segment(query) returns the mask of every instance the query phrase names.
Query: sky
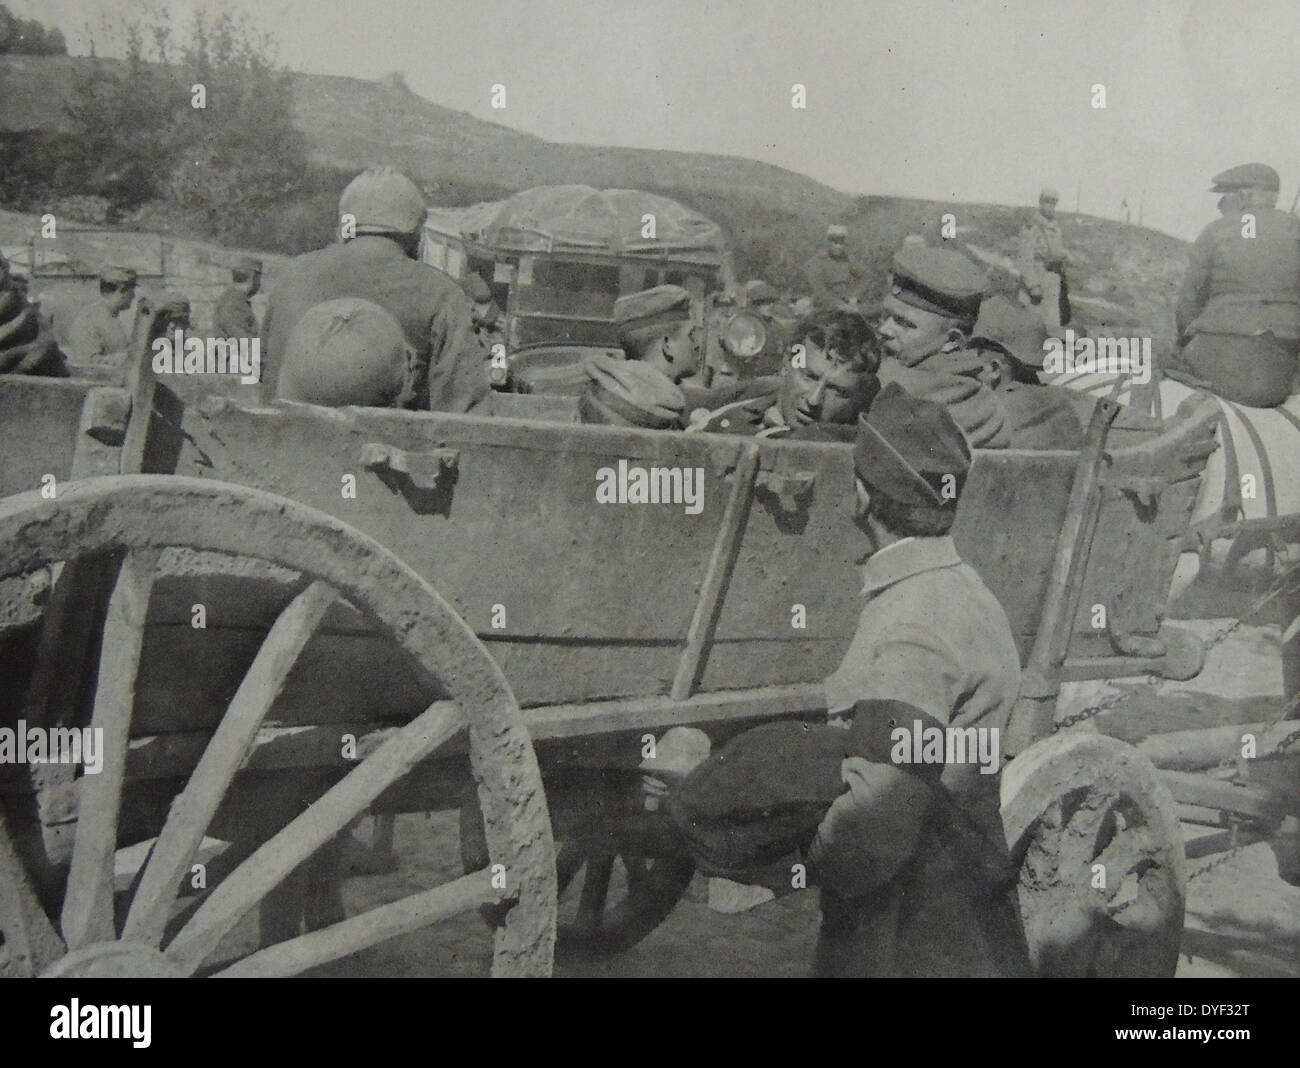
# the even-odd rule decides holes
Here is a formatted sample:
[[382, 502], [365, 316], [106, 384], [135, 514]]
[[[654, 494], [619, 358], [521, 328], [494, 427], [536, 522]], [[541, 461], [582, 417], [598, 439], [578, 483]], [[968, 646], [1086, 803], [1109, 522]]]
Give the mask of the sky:
[[[895, 194], [942, 200], [1032, 204], [1043, 184], [1061, 190], [1061, 209], [1123, 219], [1125, 200], [1132, 219], [1188, 239], [1217, 214], [1208, 179], [1223, 168], [1256, 159], [1282, 172], [1281, 206], [1289, 209], [1300, 182], [1300, 3], [1295, 0], [545, 0], [233, 0], [223, 6], [245, 12], [276, 39], [278, 62], [301, 71], [375, 78], [400, 70], [412, 90], [434, 102], [552, 140], [711, 152], [750, 157], [791, 168], [851, 194]], [[144, 0], [6, 0], [12, 12], [62, 28], [73, 54], [84, 53], [103, 16], [148, 8]], [[174, 0], [164, 6], [182, 27], [201, 0]], [[495, 84], [506, 86], [506, 108], [490, 106]], [[791, 107], [795, 84], [806, 87], [806, 108]], [[1093, 107], [1096, 85], [1105, 86], [1105, 108]]]

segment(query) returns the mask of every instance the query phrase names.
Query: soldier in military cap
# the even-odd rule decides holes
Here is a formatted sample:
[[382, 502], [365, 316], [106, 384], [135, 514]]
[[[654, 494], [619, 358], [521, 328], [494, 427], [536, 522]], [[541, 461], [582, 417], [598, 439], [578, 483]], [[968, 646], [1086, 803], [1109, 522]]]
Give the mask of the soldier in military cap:
[[69, 328], [66, 347], [74, 371], [116, 379], [122, 372], [131, 335], [131, 323], [126, 314], [135, 296], [137, 278], [135, 270], [118, 266], [107, 266], [99, 274], [99, 298], [86, 307]]
[[804, 268], [804, 274], [809, 286], [814, 303], [820, 307], [831, 308], [858, 304], [864, 280], [861, 270], [849, 260], [847, 248], [847, 227], [835, 224], [828, 227], [826, 235], [827, 246], [811, 259]]
[[494, 388], [504, 388], [508, 380], [508, 369], [498, 356], [504, 356], [505, 336], [504, 318], [493, 297], [492, 289], [478, 272], [470, 272], [461, 285], [473, 304], [472, 320], [474, 333], [487, 355], [489, 363], [489, 378]]
[[1080, 411], [1094, 403], [1087, 395], [1040, 383], [1039, 376], [1045, 357], [1044, 343], [1049, 336], [1040, 316], [998, 294], [984, 300], [967, 349], [978, 357], [982, 365], [977, 377], [989, 387], [1004, 414], [1011, 449], [1076, 449], [1082, 446], [1083, 428]]
[[700, 329], [697, 325], [691, 294], [682, 287], [669, 284], [621, 297], [615, 301], [614, 311], [620, 342], [629, 360], [638, 360], [658, 370], [675, 384], [698, 371]]
[[1042, 189], [1037, 210], [1019, 237], [1018, 257], [1022, 303], [1034, 307], [1040, 312], [1045, 326], [1052, 328], [1067, 324], [1071, 319], [1065, 270], [1069, 258], [1056, 212], [1059, 194], [1051, 187]]
[[648, 429], [682, 429], [685, 401], [682, 393], [672, 381], [652, 364], [637, 360], [628, 360], [599, 354], [587, 359], [584, 368], [590, 381], [588, 387], [579, 397], [578, 408], [583, 422]]
[[251, 303], [251, 298], [260, 290], [263, 270], [262, 261], [243, 255], [231, 267], [232, 285], [226, 288], [219, 297], [214, 310], [212, 336], [224, 338], [254, 337], [259, 335], [259, 325]]
[[788, 889], [791, 860], [806, 863], [810, 878], [820, 889], [823, 917], [814, 970], [826, 976], [1019, 975], [1028, 971], [1027, 954], [1013, 896], [999, 809], [1000, 750], [985, 763], [955, 753], [931, 764], [899, 757], [894, 728], [976, 729], [992, 739], [1005, 732], [1020, 685], [1020, 664], [1009, 621], [997, 599], [956, 550], [950, 532], [971, 463], [970, 446], [944, 406], [915, 398], [895, 384], [885, 387], [859, 425], [854, 457], [857, 520], [871, 554], [863, 568], [865, 604], [856, 633], [839, 667], [825, 682], [828, 724], [770, 724], [739, 736], [705, 759], [702, 752], [682, 782], [668, 792], [667, 809], [705, 873], [749, 880]]
[[1300, 345], [1300, 220], [1275, 208], [1280, 182], [1276, 171], [1267, 165], [1249, 162], [1215, 175], [1212, 191], [1224, 194], [1218, 205], [1223, 217], [1207, 225], [1194, 244], [1174, 315], [1182, 348], [1173, 371], [1183, 371], [1226, 399], [1257, 407], [1280, 405], [1294, 389]]
[[881, 383], [897, 382], [915, 396], [945, 404], [973, 447], [1002, 449], [1009, 441], [1004, 415], [988, 387], [977, 377], [984, 364], [977, 356], [966, 351], [966, 343], [988, 283], [985, 271], [956, 250], [905, 242], [893, 258], [888, 290], [882, 302], [882, 319], [879, 329], [884, 357], [880, 371]]

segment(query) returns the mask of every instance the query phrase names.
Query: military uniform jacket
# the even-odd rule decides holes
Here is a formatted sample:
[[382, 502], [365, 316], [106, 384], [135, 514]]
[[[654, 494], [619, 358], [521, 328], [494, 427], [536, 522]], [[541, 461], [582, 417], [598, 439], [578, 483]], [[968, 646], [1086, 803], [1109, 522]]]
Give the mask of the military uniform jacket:
[[849, 260], [832, 258], [823, 251], [812, 258], [805, 267], [804, 274], [816, 303], [825, 306], [832, 306], [858, 295], [863, 283], [862, 271]]
[[223, 291], [216, 304], [214, 311], [212, 336], [226, 338], [254, 337], [258, 335], [258, 326], [255, 314], [248, 299], [240, 287], [232, 285]]
[[1027, 384], [1016, 382], [994, 391], [994, 396], [1005, 414], [1005, 423], [1009, 437], [1008, 448], [1038, 450], [1076, 450], [1082, 447], [1084, 431], [1079, 412], [1071, 395], [1061, 387]]
[[1062, 230], [1057, 220], [1047, 218], [1037, 211], [1030, 223], [1021, 233], [1019, 239], [1018, 263], [1025, 288], [1043, 288], [1045, 275], [1048, 271], [1059, 273], [1063, 268], [1068, 255], [1064, 245]]
[[92, 368], [119, 371], [130, 340], [130, 308], [114, 316], [102, 298], [85, 308], [70, 327], [65, 348], [73, 362]]
[[[393, 240], [377, 235], [365, 235], [291, 260], [270, 297], [263, 326], [263, 368], [265, 388], [274, 396], [282, 358], [293, 326], [308, 309], [323, 301], [349, 296], [370, 300], [389, 311], [401, 326], [418, 362], [416, 390], [421, 407], [464, 413], [489, 392], [487, 360], [472, 327], [472, 304], [458, 285], [443, 272], [407, 257]], [[427, 389], [417, 380], [426, 379]]]
[[973, 353], [965, 353], [961, 341], [953, 341], [909, 367], [893, 358], [883, 359], [878, 375], [882, 386], [895, 381], [915, 397], [944, 404], [972, 448], [1006, 448], [1010, 443], [1010, 434], [1006, 424], [1006, 414], [995, 393], [974, 375], [983, 364]]
[[792, 427], [785, 422], [779, 407], [780, 376], [767, 376], [744, 384], [713, 391], [683, 389], [687, 404], [689, 431], [826, 442], [853, 442], [858, 430], [854, 424], [817, 423], [801, 427]]
[[1202, 231], [1191, 249], [1188, 269], [1176, 307], [1176, 324], [1180, 336], [1197, 333], [1251, 335], [1270, 330], [1278, 339], [1300, 340], [1300, 220], [1275, 208], [1259, 207], [1249, 212], [1255, 216], [1255, 238], [1243, 237], [1243, 221], [1239, 215], [1217, 219]]

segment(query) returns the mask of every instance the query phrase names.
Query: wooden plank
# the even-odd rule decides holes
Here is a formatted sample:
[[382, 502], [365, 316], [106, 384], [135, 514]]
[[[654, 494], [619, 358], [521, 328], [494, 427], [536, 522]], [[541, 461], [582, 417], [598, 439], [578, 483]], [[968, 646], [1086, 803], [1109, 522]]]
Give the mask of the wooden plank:
[[0, 806], [0, 934], [4, 935], [0, 947], [0, 978], [36, 975], [63, 954], [65, 947], [46, 915], [32, 888], [18, 851], [10, 837], [3, 810]]
[[1191, 773], [1164, 770], [1159, 773], [1161, 780], [1169, 789], [1176, 801], [1267, 820], [1278, 818], [1283, 814], [1284, 806], [1270, 791], [1249, 785], [1240, 785]]
[[123, 937], [158, 944], [180, 881], [187, 869], [236, 770], [241, 766], [247, 748], [324, 613], [337, 597], [326, 583], [314, 582], [287, 607], [271, 630], [182, 793], [174, 800], [167, 820], [145, 868], [123, 930]]
[[756, 443], [747, 441], [741, 444], [737, 457], [733, 483], [687, 633], [686, 641], [670, 692], [673, 699], [681, 701], [691, 695], [698, 681], [701, 665], [714, 634], [721, 606], [736, 559], [742, 534], [749, 511], [759, 463], [759, 450]]
[[311, 968], [357, 952], [391, 938], [418, 930], [501, 899], [503, 893], [491, 887], [489, 870], [483, 870], [459, 878], [449, 883], [409, 896], [324, 928], [263, 949], [214, 974], [221, 978], [274, 977], [299, 974]]
[[217, 886], [164, 951], [169, 960], [191, 974], [197, 968], [231, 928], [289, 874], [343, 828], [393, 782], [465, 727], [460, 710], [438, 705], [394, 733], [354, 771], [330, 789], [256, 851]]
[[[1285, 721], [1280, 723], [1255, 723], [1214, 727], [1152, 735], [1138, 743], [1138, 748], [1159, 768], [1189, 771], [1213, 767], [1227, 761], [1263, 759], [1276, 752], [1283, 743], [1300, 731], [1300, 722]], [[1243, 738], [1246, 734], [1254, 735], [1256, 757], [1242, 758]]]
[[117, 843], [117, 821], [121, 797], [135, 683], [157, 551], [130, 551], [123, 560], [110, 597], [101, 648], [100, 663], [91, 727], [98, 735], [104, 765], [98, 774], [84, 774], [80, 779], [80, 801], [76, 834], [60, 925], [70, 951], [114, 937], [113, 896], [113, 858]]

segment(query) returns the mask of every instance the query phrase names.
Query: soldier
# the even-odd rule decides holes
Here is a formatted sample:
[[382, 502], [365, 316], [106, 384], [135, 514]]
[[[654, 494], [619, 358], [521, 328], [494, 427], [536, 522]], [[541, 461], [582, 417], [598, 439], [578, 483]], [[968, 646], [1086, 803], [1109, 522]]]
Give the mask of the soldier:
[[1082, 444], [1084, 431], [1079, 410], [1093, 404], [1089, 397], [1039, 382], [1038, 373], [1044, 361], [1047, 331], [1039, 317], [1000, 294], [984, 299], [967, 349], [979, 357], [982, 367], [977, 377], [991, 389], [1004, 414], [1011, 449], [1079, 449]]
[[219, 297], [214, 310], [212, 336], [224, 338], [254, 337], [259, 335], [257, 319], [250, 302], [252, 297], [260, 290], [263, 267], [262, 261], [249, 257], [240, 257], [231, 268], [232, 284]]
[[1018, 254], [1022, 303], [1038, 308], [1045, 326], [1049, 329], [1067, 324], [1071, 318], [1066, 279], [1064, 269], [1069, 260], [1060, 225], [1055, 216], [1059, 195], [1055, 189], [1045, 187], [1040, 194], [1038, 208], [1029, 224], [1020, 234]]
[[599, 354], [587, 360], [584, 368], [590, 380], [587, 390], [579, 396], [579, 411], [582, 422], [652, 429], [681, 429], [685, 404], [682, 393], [667, 376], [648, 363]]
[[804, 270], [814, 303], [824, 308], [833, 308], [845, 305], [857, 305], [863, 283], [862, 271], [849, 260], [847, 250], [847, 228], [842, 225], [830, 225], [827, 230], [827, 247], [809, 261]]
[[1010, 442], [1004, 414], [989, 388], [977, 377], [984, 363], [965, 348], [987, 284], [985, 272], [956, 250], [905, 243], [894, 256], [889, 288], [882, 302], [882, 321], [879, 328], [884, 357], [879, 374], [882, 383], [899, 382], [911, 395], [945, 404], [973, 448], [1003, 448]]
[[[823, 976], [1019, 975], [1029, 970], [999, 812], [1000, 736], [1005, 733], [1021, 683], [1019, 659], [1006, 613], [976, 572], [959, 555], [949, 534], [971, 462], [970, 447], [944, 406], [911, 397], [896, 384], [886, 387], [860, 422], [854, 457], [857, 519], [871, 553], [863, 569], [865, 606], [856, 632], [839, 667], [824, 683], [829, 722], [769, 724], [738, 736], [710, 758], [707, 745], [679, 745], [667, 773], [645, 769], [673, 786], [648, 793], [667, 796], [667, 811], [703, 872], [789, 890], [791, 860], [801, 861], [820, 890], [823, 918], [814, 970]], [[899, 748], [898, 727], [910, 736], [920, 730], [955, 728], [993, 743], [979, 753], [945, 749], [936, 761]]]
[[135, 270], [118, 266], [107, 266], [99, 274], [99, 298], [82, 311], [69, 329], [66, 346], [69, 357], [75, 371], [86, 372], [99, 377], [118, 377], [122, 374], [131, 335], [131, 324], [126, 314], [135, 296], [137, 278]]
[[[471, 303], [459, 286], [443, 272], [416, 260], [425, 210], [424, 196], [409, 178], [390, 168], [371, 168], [348, 184], [340, 199], [339, 210], [344, 229], [344, 242], [296, 257], [287, 266], [270, 297], [263, 326], [264, 389], [274, 397], [290, 332], [309, 307], [339, 297], [358, 297], [379, 305], [397, 320], [414, 354], [411, 383], [400, 392], [414, 408], [466, 412], [485, 396], [489, 388], [486, 356], [473, 332]], [[363, 395], [386, 392], [391, 368], [388, 354], [376, 354], [374, 363], [362, 369], [373, 371], [374, 382], [360, 383], [356, 368], [337, 368], [317, 360], [310, 372], [319, 377], [358, 384]]]
[[472, 320], [474, 333], [487, 355], [489, 363], [489, 379], [494, 388], [504, 388], [508, 379], [508, 369], [498, 355], [504, 358], [505, 350], [505, 332], [503, 315], [493, 299], [491, 288], [478, 272], [471, 272], [464, 281], [462, 286], [473, 305]]
[[660, 371], [675, 385], [699, 370], [699, 341], [701, 330], [695, 323], [693, 300], [689, 292], [680, 286], [669, 284], [621, 297], [615, 301], [614, 312], [621, 344], [629, 360], [638, 360]]
[[28, 301], [24, 285], [20, 279], [12, 274], [8, 260], [0, 253], [0, 374], [16, 374], [67, 377], [69, 373], [65, 359], [50, 333], [42, 324], [37, 306]]
[[868, 410], [879, 389], [880, 350], [878, 338], [864, 317], [853, 311], [822, 312], [798, 323], [791, 337], [792, 356], [785, 361], [780, 375], [757, 379], [738, 390], [706, 397], [687, 392], [688, 403], [693, 404], [689, 430], [768, 437], [787, 436], [825, 440], [852, 440], [859, 416]]
[[1278, 406], [1293, 391], [1300, 345], [1300, 221], [1275, 207], [1280, 182], [1276, 171], [1263, 164], [1250, 162], [1215, 175], [1212, 191], [1224, 194], [1219, 204], [1223, 217], [1207, 225], [1192, 247], [1187, 274], [1175, 309], [1176, 325], [1182, 347], [1178, 361], [1186, 371], [1226, 399], [1257, 407]]

